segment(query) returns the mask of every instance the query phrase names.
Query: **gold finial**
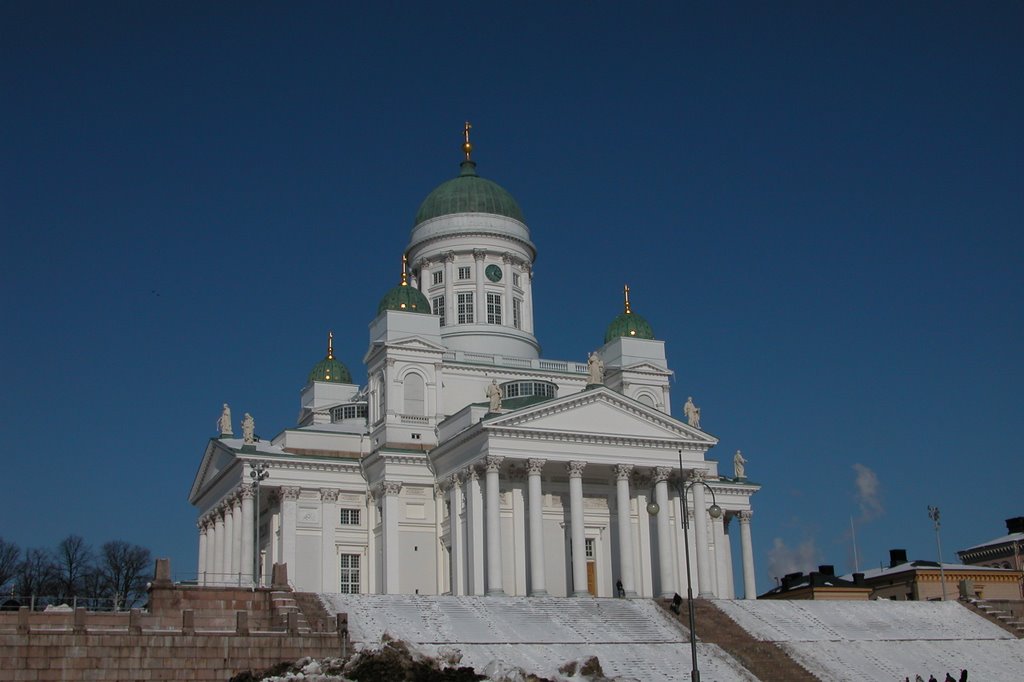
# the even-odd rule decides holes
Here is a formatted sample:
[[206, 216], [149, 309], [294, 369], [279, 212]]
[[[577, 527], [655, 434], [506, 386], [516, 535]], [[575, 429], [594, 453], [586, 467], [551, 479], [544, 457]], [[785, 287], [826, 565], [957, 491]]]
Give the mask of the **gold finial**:
[[408, 286], [407, 275], [407, 255], [403, 253], [402, 261], [401, 286]]
[[464, 142], [462, 146], [467, 161], [471, 160], [471, 153], [473, 149], [473, 146], [470, 141], [470, 131], [472, 127], [469, 121], [466, 121], [464, 125]]
[[629, 298], [629, 293], [630, 289], [627, 283], [624, 287], [625, 314], [631, 314], [631, 310]]
[[328, 338], [328, 342], [327, 359], [334, 359], [333, 352], [333, 331], [329, 331]]

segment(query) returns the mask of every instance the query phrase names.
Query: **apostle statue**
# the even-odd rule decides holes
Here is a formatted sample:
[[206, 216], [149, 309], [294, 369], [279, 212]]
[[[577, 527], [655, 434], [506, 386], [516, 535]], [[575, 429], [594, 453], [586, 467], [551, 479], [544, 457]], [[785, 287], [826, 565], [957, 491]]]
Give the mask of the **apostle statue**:
[[594, 350], [588, 357], [588, 384], [595, 385], [602, 385], [604, 382], [604, 363]]
[[244, 444], [255, 444], [255, 425], [254, 418], [249, 413], [245, 413], [241, 424]]
[[733, 458], [734, 470], [734, 479], [745, 479], [745, 465], [747, 461], [742, 455], [741, 451], [737, 450]]
[[501, 407], [502, 398], [501, 389], [497, 384], [496, 380], [492, 379], [492, 383], [487, 386], [485, 395], [489, 398], [489, 412], [497, 412]]
[[687, 419], [689, 425], [695, 428], [700, 428], [700, 408], [693, 403], [692, 397], [688, 397], [686, 402], [684, 405], [684, 413]]
[[231, 415], [231, 411], [228, 404], [224, 402], [221, 414], [217, 421], [218, 432], [222, 435], [233, 435], [233, 431]]

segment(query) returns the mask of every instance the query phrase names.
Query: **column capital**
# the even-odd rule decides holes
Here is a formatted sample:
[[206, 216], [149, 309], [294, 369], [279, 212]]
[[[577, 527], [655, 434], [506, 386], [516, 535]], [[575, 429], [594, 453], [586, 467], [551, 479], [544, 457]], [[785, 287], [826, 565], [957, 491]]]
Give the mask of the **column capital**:
[[581, 478], [583, 470], [586, 466], [586, 461], [571, 461], [566, 464], [567, 472], [570, 478]]
[[545, 459], [531, 458], [527, 460], [527, 472], [529, 476], [540, 475], [546, 463]]
[[476, 261], [482, 261], [486, 256], [486, 251], [482, 249], [473, 249], [473, 256]]
[[485, 467], [487, 472], [490, 473], [498, 471], [505, 458], [502, 456], [489, 455], [485, 457]]
[[239, 492], [239, 497], [244, 500], [247, 499], [253, 499], [255, 495], [255, 485], [252, 483], [244, 483], [240, 485]]
[[398, 481], [383, 481], [381, 484], [381, 489], [384, 496], [398, 496], [402, 487], [402, 482]]
[[464, 470], [464, 477], [467, 482], [479, 480], [479, 472], [476, 466], [472, 465], [468, 465]]
[[450, 250], [444, 254], [444, 260], [449, 263], [453, 263], [456, 259], [456, 255], [454, 251]]
[[616, 464], [614, 468], [617, 481], [629, 480], [635, 466], [631, 464]]
[[201, 535], [202, 534], [206, 534], [207, 530], [208, 523], [205, 518], [201, 518], [197, 521], [196, 525]]
[[461, 488], [462, 479], [460, 473], [452, 473], [448, 478], [448, 483], [449, 489], [457, 489]]
[[512, 253], [507, 251], [502, 253], [502, 260], [504, 264], [510, 264], [514, 262], [514, 257]]
[[653, 471], [653, 480], [655, 484], [666, 481], [668, 480], [673, 470], [671, 467], [655, 467]]
[[692, 469], [689, 478], [691, 481], [702, 482], [706, 481], [708, 477], [708, 469]]
[[752, 510], [740, 510], [737, 514], [741, 524], [748, 524], [752, 518], [753, 514]]
[[337, 501], [338, 496], [340, 492], [338, 489], [328, 488], [322, 488], [318, 491], [320, 492], [321, 500], [325, 502], [329, 502], [333, 503]]
[[301, 492], [301, 488], [297, 486], [283, 486], [279, 488], [283, 500], [288, 501], [294, 501], [298, 500]]

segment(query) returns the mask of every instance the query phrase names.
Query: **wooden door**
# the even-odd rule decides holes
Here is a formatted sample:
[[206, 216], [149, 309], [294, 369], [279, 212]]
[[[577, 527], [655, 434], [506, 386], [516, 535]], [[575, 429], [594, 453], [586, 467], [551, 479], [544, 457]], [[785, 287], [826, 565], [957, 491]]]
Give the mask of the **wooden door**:
[[597, 586], [596, 563], [595, 561], [589, 561], [586, 563], [587, 575], [587, 589], [591, 596], [597, 596]]

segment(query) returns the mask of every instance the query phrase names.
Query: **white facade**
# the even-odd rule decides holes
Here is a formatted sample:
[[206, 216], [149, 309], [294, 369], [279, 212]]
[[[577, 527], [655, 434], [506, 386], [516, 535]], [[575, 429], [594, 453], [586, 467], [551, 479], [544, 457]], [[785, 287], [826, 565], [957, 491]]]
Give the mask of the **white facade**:
[[[199, 579], [202, 584], [269, 584], [272, 563], [286, 563], [291, 585], [304, 591], [400, 594], [615, 596], [619, 580], [626, 597], [684, 594], [688, 562], [696, 595], [725, 598], [756, 595], [750, 528], [752, 496], [760, 486], [724, 477], [706, 454], [718, 439], [671, 416], [670, 376], [662, 340], [624, 336], [611, 339], [596, 352], [604, 364], [603, 383], [589, 384], [587, 363], [540, 359], [533, 324], [532, 262], [536, 254], [526, 224], [512, 217], [484, 212], [460, 212], [427, 218], [414, 227], [406, 254], [412, 266], [411, 283], [428, 300], [430, 311], [385, 310], [370, 323], [366, 386], [313, 380], [303, 389], [299, 423], [266, 443], [225, 435], [209, 440], [189, 498], [199, 511]], [[690, 519], [690, 557], [685, 556], [679, 481], [691, 482], [684, 506]], [[733, 584], [732, 534], [737, 534], [744, 579], [740, 591]], [[491, 411], [486, 395], [492, 383], [502, 388], [502, 408]], [[250, 472], [262, 465], [269, 473], [256, 492]], [[714, 520], [705, 511], [712, 501], [707, 487], [726, 515]], [[593, 348], [593, 340], [581, 339], [582, 349]]]

